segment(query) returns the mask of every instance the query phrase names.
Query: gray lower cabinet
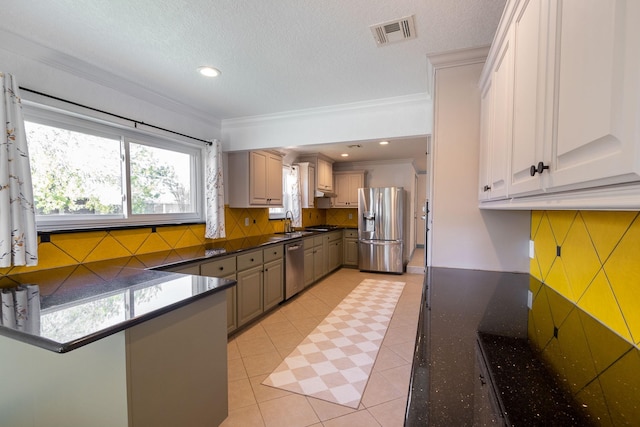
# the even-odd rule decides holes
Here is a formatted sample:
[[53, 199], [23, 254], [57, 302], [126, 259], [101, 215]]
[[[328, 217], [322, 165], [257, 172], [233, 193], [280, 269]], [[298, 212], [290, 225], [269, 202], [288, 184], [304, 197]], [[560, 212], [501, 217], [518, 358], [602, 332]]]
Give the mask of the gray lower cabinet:
[[239, 327], [247, 323], [263, 313], [263, 267], [261, 262], [260, 265], [243, 271], [238, 271], [237, 276], [237, 318]]
[[318, 281], [326, 274], [325, 271], [324, 248], [321, 242], [321, 244], [314, 247], [313, 259], [314, 269], [314, 281]]
[[328, 252], [327, 256], [328, 260], [328, 272], [332, 272], [338, 268], [342, 265], [343, 253], [343, 249], [342, 232], [341, 231], [335, 232], [329, 234], [328, 239]]
[[263, 291], [263, 310], [266, 311], [282, 302], [284, 298], [284, 266], [283, 261], [281, 258], [264, 264]]
[[344, 254], [343, 265], [353, 267], [358, 267], [358, 249], [357, 230], [344, 230]]
[[[314, 281], [314, 247], [312, 246], [304, 249], [304, 284], [305, 288], [311, 285]], [[312, 243], [314, 239], [310, 239]], [[306, 247], [306, 242], [304, 246]]]
[[[222, 259], [218, 259], [214, 261], [206, 262], [201, 264], [199, 274], [203, 276], [223, 278], [232, 280], [236, 280], [236, 257], [233, 256]], [[226, 290], [227, 310], [227, 333], [229, 334], [238, 328], [237, 316], [237, 291], [235, 286]]]

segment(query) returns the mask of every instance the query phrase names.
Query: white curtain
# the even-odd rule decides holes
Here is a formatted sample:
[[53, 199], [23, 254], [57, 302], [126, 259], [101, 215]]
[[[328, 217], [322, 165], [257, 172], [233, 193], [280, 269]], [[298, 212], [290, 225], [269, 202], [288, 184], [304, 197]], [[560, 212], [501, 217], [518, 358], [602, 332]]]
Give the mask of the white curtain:
[[205, 237], [211, 239], [226, 238], [225, 221], [224, 196], [223, 171], [223, 163], [221, 147], [221, 143], [216, 139], [211, 144], [207, 144], [206, 149], [206, 168], [205, 172], [206, 188], [206, 226]]
[[294, 227], [302, 227], [301, 196], [300, 175], [298, 166], [292, 166], [290, 169], [289, 176], [287, 180], [290, 197], [290, 205], [289, 207], [292, 213], [293, 218], [291, 224]]
[[12, 75], [0, 72], [3, 99], [0, 105], [0, 118], [4, 127], [0, 143], [0, 269], [12, 266], [36, 266], [38, 261], [38, 246], [32, 183], [27, 143], [21, 104], [18, 91], [18, 85]]

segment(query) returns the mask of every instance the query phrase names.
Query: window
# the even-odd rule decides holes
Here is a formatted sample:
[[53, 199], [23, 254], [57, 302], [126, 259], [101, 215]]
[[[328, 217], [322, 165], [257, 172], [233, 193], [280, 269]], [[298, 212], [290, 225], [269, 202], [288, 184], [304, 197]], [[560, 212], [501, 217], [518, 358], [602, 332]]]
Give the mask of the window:
[[30, 156], [38, 230], [43, 231], [84, 228], [202, 221], [201, 194], [202, 147], [95, 120], [64, 112], [29, 106], [25, 111], [25, 126]]
[[293, 204], [293, 197], [292, 190], [294, 183], [298, 176], [292, 173], [292, 167], [288, 166], [283, 166], [283, 207], [279, 208], [269, 208], [269, 219], [284, 219], [287, 211], [291, 211]]

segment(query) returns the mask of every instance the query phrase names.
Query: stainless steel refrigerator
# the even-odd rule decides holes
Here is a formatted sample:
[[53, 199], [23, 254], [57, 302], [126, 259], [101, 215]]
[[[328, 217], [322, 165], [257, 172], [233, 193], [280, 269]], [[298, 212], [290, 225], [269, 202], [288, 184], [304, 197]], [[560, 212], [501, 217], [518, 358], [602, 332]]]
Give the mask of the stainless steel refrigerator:
[[359, 269], [363, 271], [386, 272], [402, 274], [404, 266], [404, 212], [405, 192], [403, 187], [389, 187], [387, 188], [359, 188], [358, 193], [358, 215], [359, 219], [358, 232], [358, 250]]

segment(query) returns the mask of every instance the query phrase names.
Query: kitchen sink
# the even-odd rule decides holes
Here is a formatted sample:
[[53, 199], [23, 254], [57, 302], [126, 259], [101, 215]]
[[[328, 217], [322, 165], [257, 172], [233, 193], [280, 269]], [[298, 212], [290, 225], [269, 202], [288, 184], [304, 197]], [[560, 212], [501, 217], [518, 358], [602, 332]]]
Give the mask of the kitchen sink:
[[275, 234], [277, 234], [277, 238], [281, 236], [282, 239], [287, 238], [294, 238], [301, 237], [314, 233], [311, 231], [296, 231], [292, 232], [279, 232]]

